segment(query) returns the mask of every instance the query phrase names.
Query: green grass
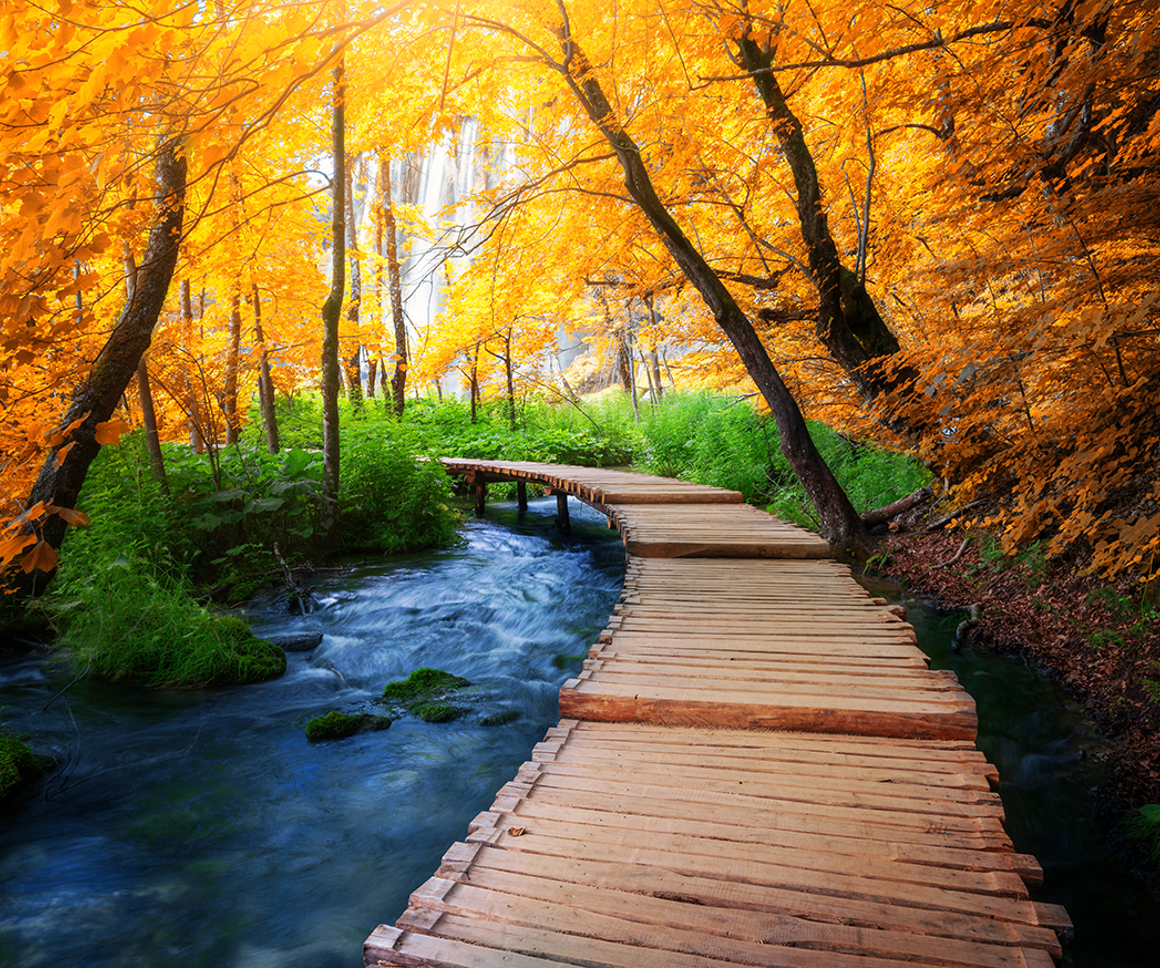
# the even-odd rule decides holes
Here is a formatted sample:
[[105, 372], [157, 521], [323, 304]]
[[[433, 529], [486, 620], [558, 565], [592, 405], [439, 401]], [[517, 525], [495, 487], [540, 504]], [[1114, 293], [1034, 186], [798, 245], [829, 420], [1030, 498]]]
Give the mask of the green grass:
[[146, 562], [123, 557], [83, 581], [66, 585], [56, 603], [61, 646], [75, 670], [111, 681], [164, 686], [196, 687], [244, 684], [269, 679], [285, 671], [286, 655], [280, 647], [255, 637], [245, 622], [232, 616], [215, 616], [191, 600], [188, 586], [163, 575], [152, 574]]

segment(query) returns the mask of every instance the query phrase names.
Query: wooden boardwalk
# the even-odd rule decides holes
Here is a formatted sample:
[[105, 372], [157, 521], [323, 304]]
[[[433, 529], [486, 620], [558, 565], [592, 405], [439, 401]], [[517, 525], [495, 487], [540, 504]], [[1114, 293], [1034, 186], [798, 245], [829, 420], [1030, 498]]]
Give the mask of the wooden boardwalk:
[[561, 496], [571, 494], [602, 510], [623, 535], [629, 562], [621, 600], [580, 675], [561, 688], [561, 721], [457, 843], [393, 927], [381, 924], [363, 946], [366, 965], [533, 968], [564, 966], [639, 968], [978, 966], [1050, 966], [1070, 925], [1065, 911], [1029, 897], [1042, 874], [1034, 858], [1015, 853], [1003, 829], [996, 772], [977, 750], [974, 704], [951, 673], [931, 671], [900, 608], [867, 594], [817, 537], [746, 506], [737, 493], [617, 471], [505, 462], [446, 461], [449, 472], [467, 476], [482, 511], [486, 483], [504, 479], [539, 484]]

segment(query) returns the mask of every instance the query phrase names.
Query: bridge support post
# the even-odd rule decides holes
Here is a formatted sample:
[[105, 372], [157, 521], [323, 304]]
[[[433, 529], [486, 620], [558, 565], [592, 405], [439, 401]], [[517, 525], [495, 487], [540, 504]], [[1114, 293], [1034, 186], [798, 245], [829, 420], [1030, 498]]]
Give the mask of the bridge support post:
[[476, 517], [483, 517], [485, 512], [487, 485], [485, 482], [477, 480], [473, 482], [473, 489], [475, 513]]
[[525, 480], [519, 480], [517, 483], [517, 490], [518, 510], [523, 512], [528, 510], [527, 487]]
[[558, 518], [558, 525], [561, 531], [566, 534], [570, 533], [570, 523], [566, 492], [562, 490], [557, 490], [556, 494]]

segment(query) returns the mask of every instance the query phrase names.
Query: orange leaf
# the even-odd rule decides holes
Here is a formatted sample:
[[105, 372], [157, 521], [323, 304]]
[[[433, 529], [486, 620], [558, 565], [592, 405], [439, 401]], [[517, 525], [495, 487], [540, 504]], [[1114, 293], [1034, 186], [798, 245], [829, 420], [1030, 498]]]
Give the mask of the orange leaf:
[[122, 435], [130, 430], [129, 425], [122, 419], [118, 418], [113, 420], [97, 423], [95, 430], [95, 439], [98, 444], [104, 445], [117, 443]]
[[29, 545], [35, 543], [37, 539], [34, 534], [17, 534], [0, 543], [0, 565], [6, 564], [12, 560]]
[[30, 573], [36, 570], [50, 572], [57, 566], [59, 559], [56, 551], [45, 540], [41, 540], [22, 559], [21, 566], [25, 573]]
[[63, 466], [68, 453], [75, 445], [77, 441], [72, 441], [57, 451], [55, 455], [58, 468]]
[[77, 427], [87, 419], [92, 411], [87, 411], [82, 415], [73, 421], [66, 426], [48, 435], [47, 444], [50, 448], [56, 446], [63, 442]]
[[87, 526], [91, 521], [90, 517], [84, 512], [71, 508], [53, 505], [50, 505], [48, 509], [49, 513], [54, 514], [65, 520], [67, 524], [74, 526]]

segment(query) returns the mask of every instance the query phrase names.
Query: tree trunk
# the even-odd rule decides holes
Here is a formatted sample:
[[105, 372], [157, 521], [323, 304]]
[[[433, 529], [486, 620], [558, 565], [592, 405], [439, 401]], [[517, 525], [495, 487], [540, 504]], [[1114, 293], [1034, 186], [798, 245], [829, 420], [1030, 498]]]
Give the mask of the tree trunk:
[[181, 309], [183, 325], [183, 336], [184, 348], [190, 362], [186, 372], [185, 381], [186, 411], [191, 450], [199, 454], [204, 452], [205, 444], [200, 412], [200, 394], [194, 380], [189, 374], [193, 372], [193, 362], [195, 358], [193, 328], [193, 318], [190, 281], [186, 279], [181, 282]]
[[480, 390], [478, 376], [478, 367], [480, 348], [480, 344], [476, 342], [474, 354], [471, 358], [470, 383], [470, 404], [471, 416], [470, 421], [473, 425], [477, 423], [477, 412], [480, 395]]
[[240, 417], [238, 405], [238, 387], [241, 327], [241, 305], [240, 282], [236, 280], [231, 298], [231, 306], [226, 354], [225, 381], [222, 408], [225, 421], [225, 442], [226, 446], [237, 443], [240, 431]]
[[408, 365], [407, 336], [403, 308], [403, 298], [401, 280], [401, 269], [398, 255], [396, 222], [393, 209], [389, 158], [380, 155], [380, 185], [382, 214], [385, 233], [390, 296], [395, 342], [395, 369], [391, 380], [395, 411], [400, 416], [404, 413], [406, 376]]
[[340, 59], [334, 70], [332, 133], [332, 150], [334, 169], [332, 180], [332, 278], [330, 291], [321, 311], [324, 325], [321, 361], [321, 381], [323, 420], [323, 499], [322, 530], [327, 541], [333, 541], [337, 533], [340, 455], [338, 402], [340, 378], [339, 351], [339, 325], [345, 282], [345, 110], [344, 60]]
[[[90, 465], [99, 451], [98, 425], [109, 421], [151, 341], [152, 332], [162, 308], [176, 264], [183, 223], [187, 168], [182, 144], [176, 138], [159, 147], [156, 164], [157, 210], [142, 263], [138, 268], [136, 284], [106, 342], [85, 379], [76, 388], [61, 427], [76, 425], [49, 453], [27, 501], [30, 508], [39, 504], [64, 509], [74, 509]], [[55, 570], [16, 573], [16, 595], [21, 599], [44, 592]], [[55, 551], [60, 549], [68, 523], [63, 516], [50, 512], [39, 525], [39, 538]]]
[[259, 393], [261, 414], [266, 436], [269, 453], [276, 454], [280, 452], [280, 442], [275, 407], [275, 391], [269, 363], [269, 357], [261, 322], [261, 307], [259, 287], [256, 282], [251, 285], [255, 330], [255, 338], [259, 347]]
[[509, 425], [512, 432], [517, 431], [516, 407], [514, 389], [514, 379], [511, 342], [512, 338], [512, 332], [510, 328], [506, 331], [504, 338], [504, 358]]
[[375, 397], [375, 386], [378, 368], [378, 359], [372, 355], [368, 355], [367, 366], [368, 364], [368, 378], [366, 388], [367, 397], [373, 401]]
[[159, 440], [157, 418], [149, 379], [147, 363], [147, 354], [142, 354], [136, 374], [138, 393], [142, 409], [142, 420], [146, 436], [146, 445], [152, 476], [155, 482], [166, 488], [166, 480], [164, 462]]
[[357, 231], [353, 200], [353, 163], [347, 158], [345, 166], [345, 227], [346, 249], [349, 260], [349, 279], [348, 320], [351, 324], [355, 347], [351, 356], [345, 359], [345, 375], [352, 408], [357, 411], [362, 406], [363, 390], [361, 375], [361, 345], [359, 335], [359, 327], [361, 303], [361, 265], [358, 258]]
[[859, 516], [814, 445], [799, 408], [768, 355], [748, 318], [702, 255], [693, 246], [655, 192], [640, 149], [621, 126], [592, 69], [565, 25], [558, 30], [565, 57], [566, 82], [615, 152], [625, 175], [625, 185], [632, 199], [649, 220], [685, 276], [696, 287], [722, 330], [732, 342], [749, 374], [769, 406], [780, 431], [781, 449], [816, 509], [822, 532], [837, 551], [863, 555], [872, 544]]
[[827, 220], [816, 168], [800, 122], [788, 104], [774, 73], [766, 70], [774, 64], [774, 48], [759, 46], [749, 31], [735, 41], [739, 64], [751, 73], [794, 179], [800, 231], [808, 253], [809, 274], [820, 299], [815, 333], [866, 400], [893, 393], [916, 375], [911, 370], [883, 367], [884, 359], [900, 352], [900, 346], [858, 276], [842, 265]]

